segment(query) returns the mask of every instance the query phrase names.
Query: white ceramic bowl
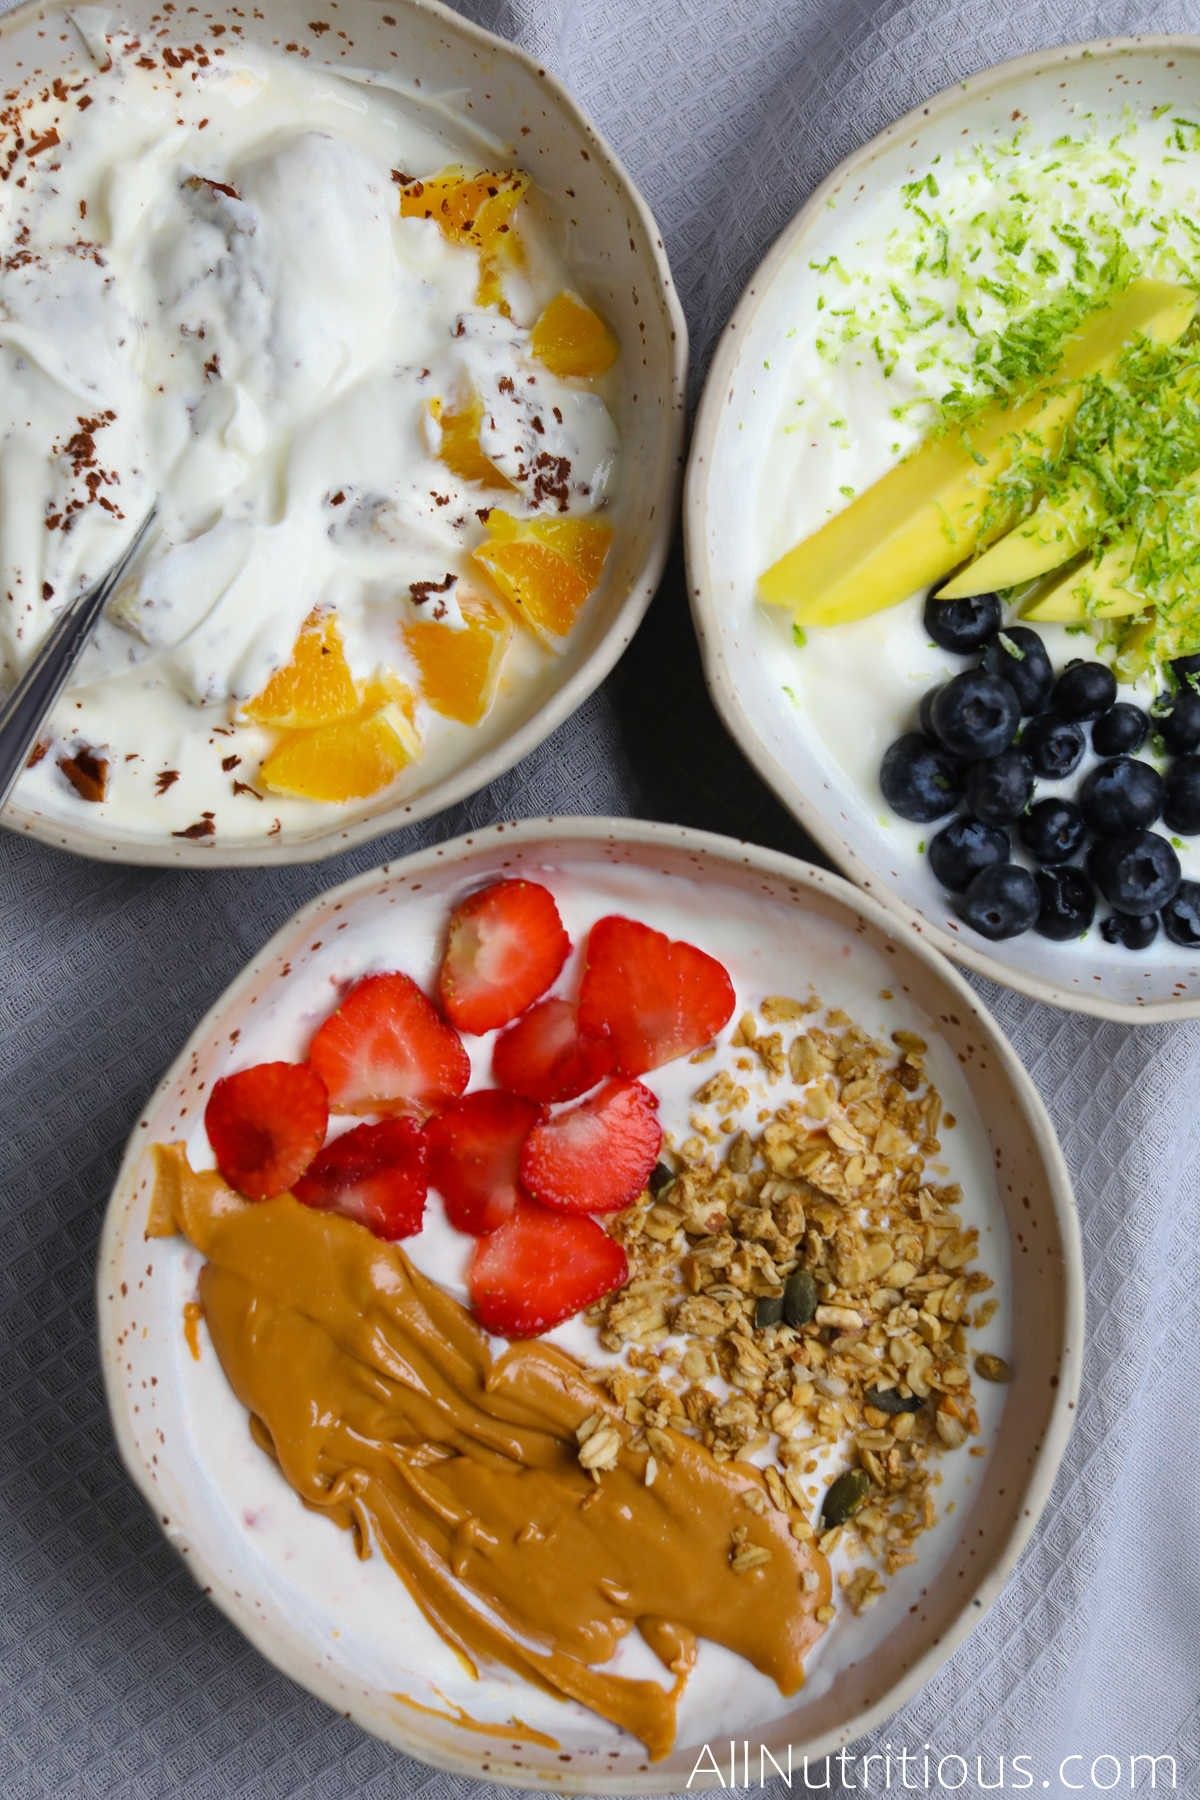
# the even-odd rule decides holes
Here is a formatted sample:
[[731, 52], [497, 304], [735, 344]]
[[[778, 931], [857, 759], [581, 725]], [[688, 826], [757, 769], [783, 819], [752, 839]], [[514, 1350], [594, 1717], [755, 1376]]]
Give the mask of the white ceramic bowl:
[[[681, 461], [687, 352], [686, 324], [673, 287], [662, 239], [648, 208], [612, 150], [554, 77], [521, 51], [433, 0], [322, 0], [319, 19], [335, 28], [315, 35], [308, 25], [318, 14], [306, 0], [276, 0], [265, 10], [212, 0], [200, 10], [203, 24], [231, 22], [245, 43], [266, 48], [298, 40], [313, 64], [418, 77], [425, 90], [451, 96], [458, 109], [506, 144], [534, 180], [574, 267], [614, 328], [624, 349], [616, 416], [622, 443], [619, 491], [612, 515], [617, 532], [602, 586], [562, 655], [553, 688], [531, 697], [527, 709], [471, 733], [471, 754], [442, 778], [397, 795], [384, 793], [300, 832], [238, 845], [112, 831], [82, 806], [67, 818], [11, 803], [0, 816], [2, 824], [76, 852], [133, 864], [249, 865], [312, 861], [437, 813], [487, 784], [525, 756], [579, 707], [609, 672], [632, 638], [656, 589], [670, 541]], [[29, 1], [0, 20], [0, 90], [9, 88], [38, 68], [52, 78], [68, 62], [73, 34], [60, 29], [71, 0]], [[153, 0], [119, 0], [111, 22], [143, 30], [159, 15]]]
[[[855, 208], [928, 168], [935, 152], [950, 159], [965, 139], [1010, 134], [1019, 115], [1050, 136], [1093, 110], [1101, 123], [1175, 95], [1185, 108], [1200, 79], [1200, 38], [1111, 40], [1039, 53], [988, 70], [941, 93], [892, 125], [842, 164], [799, 211], [754, 274], [718, 345], [697, 417], [685, 489], [685, 531], [691, 603], [711, 691], [723, 720], [747, 757], [828, 855], [856, 881], [958, 962], [1035, 998], [1112, 1019], [1143, 1022], [1200, 1014], [1200, 956], [1162, 942], [1143, 957], [1105, 946], [1095, 930], [1084, 943], [1057, 945], [1032, 933], [993, 946], [962, 924], [905, 831], [889, 828], [882, 799], [872, 808], [784, 689], [790, 678], [786, 635], [754, 600], [762, 543], [755, 530], [765, 445], [774, 426], [772, 356], [777, 368], [787, 333], [815, 330], [816, 316], [797, 317], [789, 302], [787, 271], [825, 258], [834, 219], [852, 221]], [[897, 717], [891, 737], [910, 727], [909, 719]], [[848, 710], [846, 732], [861, 728]]]
[[[1049, 1494], [1072, 1420], [1083, 1342], [1083, 1283], [1078, 1228], [1065, 1167], [1045, 1111], [1027, 1074], [961, 977], [919, 937], [841, 879], [772, 852], [679, 828], [620, 820], [570, 819], [502, 826], [422, 852], [320, 896], [276, 935], [202, 1022], [138, 1120], [107, 1212], [97, 1274], [103, 1372], [118, 1442], [127, 1467], [196, 1579], [268, 1658], [320, 1697], [390, 1743], [458, 1773], [571, 1793], [679, 1792], [690, 1781], [704, 1733], [762, 1741], [777, 1759], [824, 1756], [884, 1720], [949, 1656], [999, 1593]], [[917, 1019], [930, 1044], [933, 1077], [955, 1103], [974, 1178], [969, 1185], [1001, 1304], [994, 1323], [1015, 1364], [1012, 1385], [977, 1394], [987, 1455], [947, 1459], [940, 1500], [956, 1502], [868, 1616], [839, 1616], [799, 1696], [743, 1717], [727, 1669], [710, 1703], [681, 1716], [681, 1739], [668, 1759], [648, 1766], [643, 1749], [594, 1718], [521, 1687], [500, 1704], [559, 1740], [558, 1749], [488, 1738], [397, 1703], [438, 1666], [421, 1633], [428, 1634], [397, 1578], [376, 1558], [358, 1563], [348, 1538], [305, 1509], [250, 1440], [245, 1419], [206, 1343], [198, 1363], [185, 1350], [180, 1309], [193, 1291], [198, 1258], [178, 1240], [144, 1240], [150, 1145], [196, 1131], [212, 1079], [233, 1063], [279, 1052], [279, 1024], [270, 1004], [321, 1006], [330, 981], [354, 966], [356, 925], [396, 943], [396, 960], [425, 978], [437, 947], [404, 944], [404, 921], [428, 904], [438, 921], [464, 891], [495, 875], [559, 870], [560, 895], [573, 883], [601, 884], [605, 903], [648, 882], [663, 906], [685, 905], [699, 941], [722, 954], [723, 937], [749, 946], [763, 982], [787, 980], [789, 957], [832, 1005], [850, 984], [886, 1017]], [[480, 1716], [479, 1696], [460, 1671], [445, 1696]]]

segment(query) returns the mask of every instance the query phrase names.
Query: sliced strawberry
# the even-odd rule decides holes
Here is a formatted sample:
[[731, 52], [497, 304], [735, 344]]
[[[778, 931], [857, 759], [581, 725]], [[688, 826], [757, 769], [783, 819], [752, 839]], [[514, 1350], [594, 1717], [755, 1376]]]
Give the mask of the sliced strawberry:
[[599, 919], [589, 932], [579, 1005], [580, 1026], [586, 1034], [611, 1037], [618, 1074], [638, 1075], [706, 1045], [731, 1018], [735, 1002], [734, 987], [722, 963], [689, 943], [670, 940], [665, 934], [619, 915]]
[[425, 1147], [422, 1129], [412, 1118], [398, 1117], [355, 1127], [326, 1145], [293, 1190], [296, 1198], [314, 1209], [335, 1211], [368, 1227], [376, 1236], [390, 1241], [414, 1235], [421, 1230], [426, 1196]]
[[256, 1065], [216, 1081], [205, 1109], [205, 1127], [223, 1179], [248, 1199], [262, 1201], [288, 1191], [309, 1167], [323, 1143], [328, 1121], [328, 1097], [321, 1076], [308, 1065], [278, 1061]]
[[546, 887], [521, 879], [503, 880], [469, 896], [451, 914], [445, 953], [439, 976], [439, 996], [445, 1016], [460, 1030], [480, 1034], [508, 1024], [543, 994], [559, 974], [571, 946], [554, 900]]
[[608, 1038], [587, 1037], [579, 1032], [577, 1009], [573, 1002], [560, 998], [546, 998], [535, 1005], [498, 1038], [493, 1048], [493, 1076], [509, 1092], [548, 1104], [576, 1098], [613, 1071], [614, 1053]]
[[364, 977], [350, 989], [337, 1009], [317, 1031], [310, 1046], [309, 1059], [326, 1084], [333, 1110], [343, 1113], [407, 1113], [420, 1116], [436, 1110], [463, 1092], [470, 1077], [470, 1061], [457, 1033], [445, 1024], [416, 983], [404, 973], [388, 973]]
[[447, 1218], [458, 1230], [478, 1235], [496, 1229], [511, 1215], [519, 1195], [519, 1165], [521, 1149], [528, 1134], [543, 1116], [542, 1109], [528, 1100], [497, 1090], [480, 1090], [464, 1096], [427, 1124], [425, 1131], [429, 1160], [429, 1179], [443, 1197]]
[[624, 1250], [593, 1219], [549, 1212], [522, 1197], [506, 1223], [477, 1241], [468, 1272], [468, 1287], [475, 1315], [487, 1331], [512, 1338], [534, 1336], [575, 1314], [628, 1279], [628, 1266]]
[[656, 1162], [662, 1139], [655, 1095], [639, 1081], [609, 1081], [590, 1099], [557, 1113], [531, 1131], [521, 1156], [520, 1175], [525, 1188], [541, 1204], [568, 1212], [585, 1213], [615, 1211], [626, 1206], [643, 1191]]

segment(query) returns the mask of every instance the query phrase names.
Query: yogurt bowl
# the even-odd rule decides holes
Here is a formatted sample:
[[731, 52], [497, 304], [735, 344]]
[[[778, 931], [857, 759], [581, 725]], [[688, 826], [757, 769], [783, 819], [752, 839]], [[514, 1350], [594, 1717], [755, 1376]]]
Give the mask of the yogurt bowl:
[[[884, 750], [903, 734], [917, 731], [921, 697], [972, 664], [934, 643], [922, 620], [923, 589], [886, 609], [796, 631], [788, 607], [761, 605], [756, 588], [768, 565], [844, 510], [939, 429], [979, 375], [978, 348], [1003, 344], [1007, 325], [1062, 301], [1065, 270], [1042, 242], [1075, 243], [1085, 283], [1111, 248], [1128, 276], [1155, 272], [1146, 234], [1153, 214], [1167, 244], [1190, 205], [1200, 163], [1165, 142], [1200, 66], [1196, 40], [1135, 39], [1044, 51], [971, 77], [900, 120], [843, 163], [802, 208], [753, 277], [717, 349], [698, 418], [686, 485], [685, 526], [692, 608], [716, 705], [740, 747], [827, 853], [857, 881], [963, 965], [1039, 999], [1123, 1021], [1188, 1016], [1200, 1009], [1200, 961], [1196, 949], [1158, 935], [1148, 949], [1134, 952], [1101, 936], [1104, 900], [1089, 931], [1053, 941], [1033, 930], [995, 942], [971, 929], [925, 855], [946, 817], [918, 825], [890, 810], [879, 785]], [[1019, 595], [1003, 618], [1036, 628], [1056, 672], [1098, 648], [1082, 627], [1024, 617]], [[1155, 672], [1117, 694], [1152, 713], [1146, 756], [1170, 768], [1154, 736], [1158, 687], [1174, 678]], [[1094, 762], [1087, 724], [1078, 767], [1063, 781], [1038, 781], [1035, 798], [1074, 797]], [[1171, 838], [1186, 881], [1200, 873], [1197, 838]], [[1196, 280], [1187, 258], [1170, 256], [1186, 315]], [[1027, 858], [1015, 812], [1009, 830], [1016, 860]], [[1155, 189], [1162, 207], [1140, 207], [1140, 183]]]
[[[885, 1718], [948, 1657], [1000, 1591], [1048, 1496], [1069, 1429], [1080, 1370], [1083, 1288], [1077, 1225], [1062, 1157], [1032, 1083], [960, 977], [915, 934], [837, 877], [751, 846], [667, 826], [568, 818], [504, 826], [410, 857], [325, 894], [280, 931], [201, 1024], [136, 1125], [107, 1215], [97, 1272], [103, 1367], [118, 1443], [128, 1468], [195, 1576], [258, 1648], [298, 1682], [396, 1747], [463, 1774], [565, 1792], [661, 1792], [722, 1784], [730, 1737], [760, 1742], [781, 1768], [833, 1752]], [[214, 1079], [260, 1060], [304, 1056], [315, 1024], [367, 973], [399, 969], [433, 994], [449, 911], [498, 880], [545, 885], [575, 945], [561, 977], [569, 993], [597, 918], [616, 913], [696, 946], [722, 962], [734, 987], [714, 1046], [647, 1072], [676, 1185], [701, 1155], [695, 1127], [728, 1144], [727, 1102], [748, 1116], [729, 1167], [753, 1164], [749, 1146], [821, 1049], [896, 1065], [900, 1109], [934, 1091], [924, 1215], [935, 1240], [955, 1212], [944, 1278], [895, 1267], [893, 1279], [987, 1295], [939, 1331], [964, 1372], [939, 1390], [933, 1522], [886, 1576], [869, 1572], [863, 1525], [835, 1531], [825, 1517], [839, 1453], [830, 1439], [796, 1480], [796, 1513], [774, 1474], [763, 1477], [814, 1569], [785, 1615], [821, 1604], [800, 1690], [789, 1699], [743, 1655], [721, 1646], [716, 1616], [678, 1698], [675, 1737], [655, 1755], [606, 1718], [487, 1661], [476, 1680], [419, 1608], [423, 1580], [400, 1579], [369, 1534], [360, 1559], [351, 1536], [303, 1505], [256, 1442], [230, 1385], [195, 1296], [202, 1257], [181, 1237], [146, 1237], [152, 1193], [161, 1199], [159, 1144], [200, 1170], [211, 1165], [203, 1118]], [[674, 1311], [671, 1341], [642, 1327], [623, 1339], [619, 1312], [580, 1314], [530, 1344], [619, 1376], [625, 1348], [703, 1351], [687, 1309]], [[422, 1229], [402, 1246], [442, 1295], [467, 1303], [463, 1269], [473, 1241], [450, 1227], [433, 1192]], [[850, 1320], [838, 1309], [810, 1326], [829, 1346], [777, 1432], [808, 1431], [827, 1398], [850, 1391], [836, 1372]], [[633, 1215], [656, 1214], [651, 1234], [610, 1226], [643, 1279], [674, 1191], [656, 1174]], [[655, 1680], [653, 1660], [632, 1633], [605, 1668], [622, 1679]], [[729, 1539], [736, 1581], [764, 1579], [741, 1527]], [[473, 1087], [489, 1081], [489, 1041], [468, 1035]], [[743, 1455], [766, 1466], [780, 1450], [769, 1433]], [[801, 1515], [816, 1508], [821, 1556]], [[594, 1456], [598, 1497], [613, 1465]], [[662, 1556], [679, 1548], [660, 1517]], [[703, 1258], [708, 1216], [689, 1241]], [[772, 1357], [793, 1339], [759, 1337]], [[581, 1462], [596, 1418], [579, 1430]], [[730, 1099], [729, 1070], [748, 1091]]]
[[654, 590], [668, 543], [680, 448], [686, 332], [654, 221], [610, 150], [551, 76], [520, 52], [437, 4], [341, 2], [318, 18], [289, 5], [254, 20], [216, 5], [181, 22], [134, 1], [117, 12], [26, 4], [0, 21], [0, 68], [9, 106], [0, 133], [12, 172], [0, 226], [13, 240], [3, 273], [8, 410], [0, 420], [6, 496], [0, 543], [10, 582], [0, 661], [11, 680], [66, 599], [103, 571], [158, 491], [157, 523], [3, 814], [8, 826], [102, 859], [202, 865], [311, 860], [450, 806], [523, 757], [592, 692], [628, 643]]

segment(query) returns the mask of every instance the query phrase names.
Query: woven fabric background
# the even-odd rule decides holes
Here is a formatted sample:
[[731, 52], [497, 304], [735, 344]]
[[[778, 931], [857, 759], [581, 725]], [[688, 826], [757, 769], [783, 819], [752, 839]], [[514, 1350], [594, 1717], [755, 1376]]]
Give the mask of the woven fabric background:
[[[92, 1268], [100, 1219], [122, 1145], [143, 1101], [195, 1022], [249, 956], [304, 898], [379, 860], [500, 817], [571, 811], [679, 820], [805, 854], [804, 838], [727, 742], [705, 695], [676, 560], [635, 645], [601, 692], [520, 768], [453, 814], [316, 869], [193, 875], [93, 866], [5, 836], [0, 845], [0, 1057], [0, 1800], [254, 1800], [295, 1795], [480, 1800], [500, 1791], [433, 1773], [384, 1749], [274, 1673], [199, 1594], [120, 1470], [106, 1421], [94, 1339]], [[1049, 1508], [1005, 1594], [945, 1669], [878, 1738], [909, 1749], [1034, 1758], [1047, 1792], [1070, 1792], [1053, 1772], [1067, 1755], [1173, 1753], [1181, 1794], [1200, 1795], [1200, 1488], [1196, 1449], [1200, 1367], [1200, 1022], [1132, 1030], [1076, 1019], [986, 986], [985, 995], [1047, 1098], [1076, 1182], [1086, 1244], [1090, 1335], [1084, 1394], [1071, 1449]], [[661, 221], [693, 330], [696, 379], [750, 269], [787, 218], [837, 160], [905, 108], [976, 68], [1036, 47], [1117, 33], [1200, 29], [1198, 1], [967, 0], [476, 0], [474, 17], [534, 50], [574, 88], [630, 167]]]

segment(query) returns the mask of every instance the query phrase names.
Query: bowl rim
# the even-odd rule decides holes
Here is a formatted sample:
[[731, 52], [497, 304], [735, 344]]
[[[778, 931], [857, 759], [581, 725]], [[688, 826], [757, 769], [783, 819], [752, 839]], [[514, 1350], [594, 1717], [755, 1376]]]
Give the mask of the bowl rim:
[[[69, 825], [12, 802], [0, 810], [0, 827], [91, 860], [147, 867], [221, 868], [296, 865], [319, 862], [438, 815], [476, 794], [526, 757], [582, 706], [617, 664], [634, 637], [659, 586], [673, 540], [684, 460], [689, 346], [687, 322], [670, 269], [663, 234], [643, 194], [615, 149], [562, 81], [532, 53], [436, 0], [359, 0], [377, 9], [426, 15], [449, 34], [526, 68], [556, 103], [563, 121], [579, 135], [628, 207], [636, 245], [632, 254], [669, 329], [668, 396], [664, 419], [657, 516], [648, 539], [646, 554], [607, 628], [583, 662], [551, 692], [531, 716], [491, 748], [415, 796], [377, 814], [349, 823], [337, 823], [302, 842], [271, 840], [207, 848], [202, 841], [122, 839], [116, 831], [85, 843], [75, 842]], [[29, 16], [69, 11], [73, 0], [24, 0], [0, 17], [0, 42]]]
[[[493, 847], [498, 862], [515, 846], [593, 845], [599, 852], [614, 845], [688, 853], [705, 864], [752, 870], [829, 897], [914, 955], [974, 1024], [1009, 1083], [1045, 1174], [1049, 1217], [1060, 1235], [1063, 1312], [1061, 1350], [1046, 1429], [1028, 1465], [1015, 1518], [996, 1555], [964, 1599], [953, 1621], [879, 1698], [812, 1743], [791, 1745], [793, 1757], [819, 1761], [887, 1721], [951, 1656], [998, 1598], [1050, 1499], [1076, 1415], [1084, 1352], [1085, 1282], [1080, 1223], [1066, 1161], [1040, 1093], [1003, 1031], [961, 974], [922, 935], [841, 876], [778, 851], [710, 832], [623, 817], [549, 816], [497, 824], [397, 858], [316, 895], [273, 933], [202, 1016], [135, 1120], [106, 1208], [97, 1253], [95, 1292], [99, 1349], [106, 1402], [122, 1464], [158, 1519], [151, 1468], [138, 1448], [120, 1369], [116, 1302], [106, 1291], [105, 1275], [123, 1238], [147, 1141], [146, 1118], [188, 1073], [195, 1044], [208, 1040], [210, 1015], [249, 991], [296, 930], [386, 880], [476, 860]], [[641, 1774], [613, 1777], [559, 1763], [543, 1772], [507, 1763], [495, 1745], [481, 1745], [475, 1756], [423, 1738], [418, 1717], [384, 1723], [337, 1691], [334, 1679], [272, 1643], [272, 1623], [189, 1546], [185, 1566], [232, 1623], [275, 1667], [378, 1738], [438, 1768], [511, 1786], [573, 1794], [663, 1794], [677, 1790], [677, 1776], [655, 1777], [653, 1766]], [[705, 1788], [725, 1782], [702, 1770], [689, 1785]], [[169, 1540], [177, 1550], [184, 1536], [174, 1528]]]
[[1126, 1024], [1153, 1024], [1200, 1016], [1200, 994], [1143, 1003], [1117, 1000], [1073, 988], [1000, 962], [985, 948], [948, 931], [906, 903], [879, 872], [852, 849], [835, 824], [811, 800], [803, 781], [770, 752], [744, 707], [725, 654], [705, 532], [706, 490], [743, 339], [781, 267], [833, 194], [897, 140], [966, 103], [979, 92], [1077, 62], [1120, 57], [1146, 51], [1200, 53], [1199, 34], [1144, 34], [1091, 40], [1035, 51], [994, 64], [943, 88], [904, 113], [843, 159], [798, 208], [754, 269], [717, 341], [698, 406], [684, 482], [683, 527], [689, 601], [710, 695], [725, 726], [748, 761], [822, 850], [854, 881], [956, 963], [1017, 992], [1068, 1011]]

